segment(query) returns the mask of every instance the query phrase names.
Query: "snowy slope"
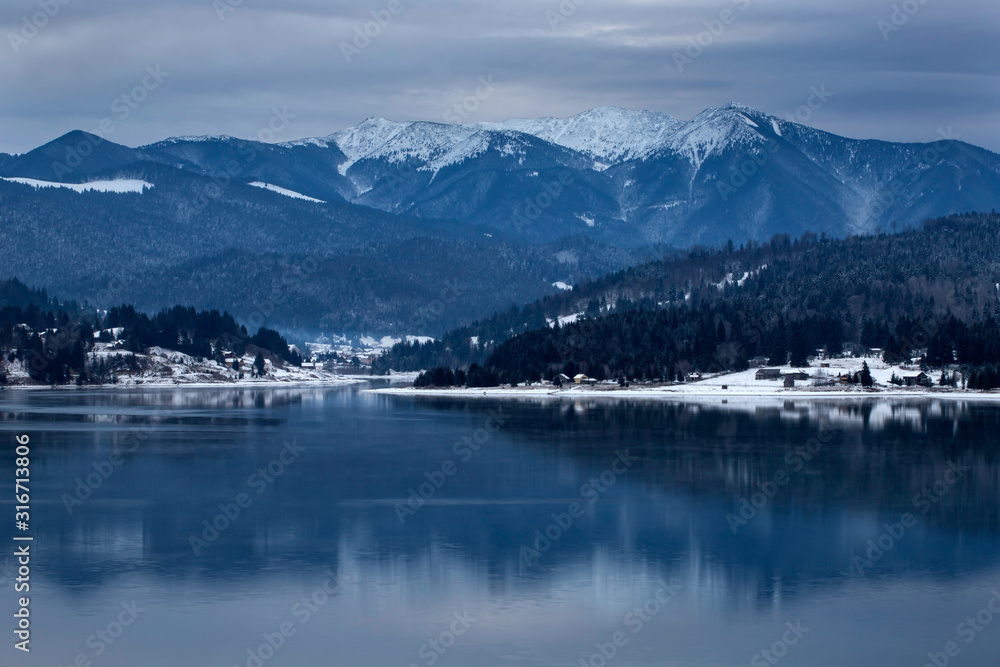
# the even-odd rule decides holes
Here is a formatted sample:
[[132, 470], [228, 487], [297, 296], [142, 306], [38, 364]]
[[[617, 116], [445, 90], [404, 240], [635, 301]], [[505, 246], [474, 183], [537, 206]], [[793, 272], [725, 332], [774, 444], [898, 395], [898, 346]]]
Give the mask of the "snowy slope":
[[676, 127], [661, 143], [657, 148], [661, 151], [668, 150], [682, 155], [698, 170], [707, 158], [737, 145], [749, 145], [763, 140], [759, 130], [761, 126], [757, 119], [765, 118], [776, 126], [777, 121], [751, 108], [732, 103], [722, 108], [705, 110], [693, 119]]
[[482, 123], [477, 126], [483, 129], [498, 129], [522, 132], [557, 145], [577, 151], [595, 159], [606, 165], [647, 156], [661, 146], [671, 134], [685, 124], [666, 114], [648, 111], [633, 111], [611, 106], [596, 108], [570, 118], [514, 119], [499, 123]]
[[275, 185], [262, 182], [250, 182], [250, 186], [268, 190], [269, 191], [289, 197], [317, 203], [327, 203], [321, 200], [307, 196], [297, 192], [280, 187]]
[[670, 152], [683, 156], [697, 170], [708, 156], [737, 144], [746, 144], [760, 139], [760, 127], [778, 132], [778, 120], [749, 108], [734, 103], [718, 109], [708, 109], [689, 121], [681, 121], [663, 113], [648, 111], [633, 111], [611, 106], [596, 108], [569, 118], [513, 119], [504, 122], [458, 125], [424, 122], [401, 123], [379, 118], [370, 118], [358, 125], [323, 138], [302, 140], [281, 145], [335, 145], [349, 158], [338, 168], [345, 176], [351, 167], [362, 160], [384, 160], [392, 165], [411, 159], [421, 164], [418, 168], [434, 171], [481, 154], [502, 135], [509, 144], [517, 133], [526, 134], [558, 147], [568, 149], [589, 158], [595, 171], [602, 171], [614, 165]]
[[79, 193], [90, 191], [109, 193], [143, 193], [146, 189], [154, 187], [152, 183], [136, 179], [124, 179], [96, 181], [81, 184], [52, 182], [28, 178], [13, 177], [9, 178], [0, 177], [1, 180], [32, 186], [36, 188], [63, 188], [73, 190]]
[[408, 127], [409, 123], [398, 123], [375, 117], [367, 119], [360, 124], [340, 131], [320, 140], [324, 143], [334, 143], [349, 159], [338, 167], [342, 176], [357, 161], [370, 155]]
[[455, 165], [493, 150], [503, 157], [514, 157], [523, 158], [529, 151], [531, 147], [525, 137], [516, 132], [494, 131], [477, 131], [428, 164], [427, 168], [436, 172], [448, 166]]
[[408, 159], [412, 159], [426, 163], [436, 159], [447, 153], [476, 133], [476, 128], [469, 126], [451, 125], [423, 122], [415, 122], [408, 125], [389, 141], [368, 151], [364, 158], [383, 159], [391, 163], [398, 163]]

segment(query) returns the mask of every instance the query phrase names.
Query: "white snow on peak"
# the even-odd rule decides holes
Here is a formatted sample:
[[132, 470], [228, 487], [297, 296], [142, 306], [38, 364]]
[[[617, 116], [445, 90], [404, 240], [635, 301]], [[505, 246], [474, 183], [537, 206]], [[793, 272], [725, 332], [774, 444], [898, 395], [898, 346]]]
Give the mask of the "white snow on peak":
[[614, 163], [644, 157], [657, 148], [669, 134], [678, 128], [682, 122], [666, 114], [649, 111], [633, 111], [611, 106], [606, 106], [593, 109], [569, 118], [514, 119], [499, 123], [479, 123], [482, 129], [512, 130], [529, 134], [543, 140], [584, 154], [596, 159]]
[[783, 135], [777, 120], [772, 118], [771, 120], [771, 124], [774, 131], [781, 138]]
[[63, 188], [72, 190], [79, 193], [90, 191], [109, 193], [142, 193], [147, 189], [154, 187], [152, 183], [136, 179], [123, 179], [96, 181], [81, 184], [53, 182], [34, 179], [13, 177], [7, 178], [0, 177], [0, 180], [18, 183], [31, 186], [37, 189], [44, 188]]
[[525, 138], [513, 140], [520, 133], [582, 154], [593, 160], [593, 169], [602, 171], [624, 161], [646, 158], [664, 152], [672, 152], [687, 158], [697, 171], [708, 156], [735, 143], [748, 143], [761, 140], [760, 127], [770, 122], [777, 134], [782, 134], [775, 119], [744, 105], [730, 103], [722, 107], [705, 110], [689, 121], [682, 121], [660, 112], [629, 110], [611, 106], [598, 107], [569, 118], [512, 119], [503, 122], [456, 125], [428, 122], [395, 122], [379, 118], [370, 118], [358, 125], [322, 138], [288, 142], [285, 146], [317, 145], [321, 146], [336, 145], [348, 158], [338, 169], [344, 176], [352, 165], [365, 158], [376, 158], [395, 163], [411, 160], [422, 163], [418, 169], [434, 171], [483, 153], [491, 147], [501, 150], [502, 142], [506, 142], [509, 152], [518, 153], [526, 147]]
[[462, 141], [453, 146], [450, 150], [427, 164], [426, 168], [436, 173], [444, 168], [484, 154], [492, 149], [504, 157], [519, 156], [523, 158], [529, 147], [524, 137], [515, 132], [479, 130], [475, 132]]
[[310, 197], [297, 192], [280, 187], [275, 185], [262, 182], [252, 182], [247, 185], [254, 187], [263, 189], [292, 198], [300, 199], [316, 203], [327, 203], [322, 200]]
[[332, 142], [326, 138], [305, 138], [303, 139], [279, 143], [278, 146], [286, 148], [312, 146], [316, 146], [322, 148], [328, 148]]
[[365, 157], [381, 158], [393, 163], [413, 159], [426, 163], [436, 159], [446, 154], [473, 135], [478, 132], [474, 126], [452, 125], [424, 122], [413, 122], [392, 137], [391, 141], [381, 145], [368, 153]]
[[750, 118], [749, 114], [760, 115], [760, 113], [741, 105], [731, 104], [725, 107], [706, 110], [681, 127], [669, 137], [664, 147], [684, 156], [690, 161], [697, 171], [708, 157], [732, 144], [749, 144], [763, 139], [757, 130], [759, 126]]
[[399, 123], [380, 118], [373, 117], [367, 119], [360, 124], [343, 130], [326, 137], [325, 141], [335, 143], [348, 158], [346, 162], [339, 167], [340, 174], [346, 174], [347, 169], [359, 160], [371, 154], [384, 145], [409, 126], [409, 123]]
[[142, 148], [153, 147], [158, 145], [173, 144], [184, 142], [197, 143], [228, 141], [233, 141], [238, 139], [229, 135], [181, 135], [183, 136], [171, 137], [155, 144], [146, 145]]

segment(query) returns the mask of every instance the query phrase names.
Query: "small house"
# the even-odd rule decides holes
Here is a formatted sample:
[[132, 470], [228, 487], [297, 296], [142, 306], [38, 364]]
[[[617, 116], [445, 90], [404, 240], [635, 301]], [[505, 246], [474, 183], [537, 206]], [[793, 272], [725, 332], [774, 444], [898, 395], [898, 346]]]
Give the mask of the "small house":
[[924, 371], [917, 374], [905, 374], [903, 378], [905, 385], [909, 387], [916, 386], [930, 387], [933, 386], [933, 381]]
[[808, 373], [801, 371], [794, 371], [783, 375], [784, 378], [789, 379], [789, 378], [794, 381], [806, 381], [810, 379], [810, 377]]
[[779, 380], [781, 376], [781, 370], [777, 368], [762, 368], [757, 371], [755, 378], [758, 380]]
[[588, 383], [591, 379], [583, 373], [575, 375], [572, 381], [577, 384], [581, 384]]
[[795, 388], [795, 379], [790, 374], [784, 376], [783, 383], [784, 388]]

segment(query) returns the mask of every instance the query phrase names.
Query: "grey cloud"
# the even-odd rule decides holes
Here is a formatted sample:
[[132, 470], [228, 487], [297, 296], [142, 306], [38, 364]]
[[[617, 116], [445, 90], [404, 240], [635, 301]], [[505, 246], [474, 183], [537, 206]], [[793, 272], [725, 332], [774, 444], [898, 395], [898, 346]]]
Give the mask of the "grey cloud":
[[[845, 136], [915, 141], [933, 139], [938, 125], [951, 125], [968, 141], [1000, 151], [1000, 129], [990, 117], [1000, 101], [1000, 21], [992, 2], [929, 0], [885, 41], [876, 22], [891, 19], [894, 2], [852, 0], [803, 3], [794, 0], [678, 1], [674, 2], [587, 0], [552, 28], [549, 18], [559, 15], [560, 0], [499, 3], [476, 0], [400, 0], [403, 9], [348, 64], [341, 48], [390, 0], [351, 2], [234, 0], [221, 21], [211, 0], [156, 0], [139, 4], [117, 0], [71, 0], [16, 54], [7, 39], [24, 17], [39, 9], [36, 1], [14, 0], [0, 8], [0, 85], [5, 101], [0, 110], [0, 151], [25, 151], [73, 128], [92, 130], [109, 113], [113, 101], [140, 83], [146, 66], [161, 65], [171, 76], [116, 127], [112, 140], [136, 146], [177, 134], [226, 134], [254, 136], [276, 107], [287, 107], [298, 116], [283, 139], [327, 134], [370, 116], [441, 121], [453, 102], [474, 89], [479, 76], [492, 75], [502, 84], [469, 121], [570, 114], [604, 104], [659, 110], [684, 119], [733, 99], [783, 117], [802, 104], [812, 85], [827, 84], [837, 95], [809, 123]], [[725, 8], [736, 17], [682, 73], [672, 56], [717, 19]]]

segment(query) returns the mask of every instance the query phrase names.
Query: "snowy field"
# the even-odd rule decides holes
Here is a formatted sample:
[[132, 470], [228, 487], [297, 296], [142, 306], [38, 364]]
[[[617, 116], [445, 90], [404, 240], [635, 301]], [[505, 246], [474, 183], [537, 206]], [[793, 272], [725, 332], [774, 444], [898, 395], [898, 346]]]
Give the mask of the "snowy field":
[[[319, 369], [309, 369], [268, 361], [261, 377], [251, 377], [254, 357], [246, 355], [240, 360], [244, 378], [239, 378], [239, 373], [213, 360], [196, 361], [192, 356], [152, 346], [146, 354], [134, 354], [141, 371], [120, 370], [116, 374], [117, 382], [113, 384], [88, 385], [102, 388], [159, 387], [173, 387], [177, 386], [198, 387], [226, 385], [236, 386], [299, 385], [339, 385], [354, 384], [372, 379], [364, 376], [346, 376]], [[9, 384], [3, 388], [46, 388], [50, 386], [32, 382], [22, 363], [4, 363], [1, 370], [7, 374]], [[116, 357], [124, 358], [133, 354], [106, 343], [97, 343], [91, 360], [110, 362]], [[416, 374], [400, 374], [383, 378], [392, 381], [412, 381]]]
[[60, 188], [69, 189], [79, 193], [90, 191], [109, 193], [141, 193], [148, 189], [154, 187], [152, 183], [136, 179], [124, 179], [97, 181], [79, 184], [53, 182], [27, 178], [8, 178], [0, 177], [1, 180], [32, 186], [37, 189], [44, 188]]
[[[622, 388], [611, 382], [592, 385], [566, 385], [560, 388], [548, 384], [520, 387], [439, 389], [406, 387], [369, 390], [378, 393], [404, 395], [428, 395], [478, 397], [539, 397], [568, 398], [585, 397], [675, 399], [712, 397], [722, 399], [788, 398], [805, 399], [892, 397], [928, 397], [1000, 400], [1000, 392], [965, 391], [948, 387], [937, 386], [940, 370], [927, 373], [935, 383], [934, 387], [897, 386], [889, 382], [894, 374], [901, 377], [916, 375], [919, 371], [886, 364], [880, 358], [862, 358], [830, 359], [828, 367], [812, 366], [808, 368], [779, 367], [782, 373], [806, 372], [811, 376], [809, 380], [797, 381], [795, 387], [784, 387], [783, 380], [756, 380], [757, 369], [709, 376], [701, 380], [677, 384], [650, 385]], [[867, 389], [857, 385], [828, 384], [843, 374], [860, 371], [863, 362], [867, 363], [875, 383], [875, 388]]]
[[250, 182], [250, 186], [263, 189], [292, 198], [299, 199], [315, 203], [327, 203], [322, 200], [307, 196], [297, 192], [274, 185], [262, 182]]

